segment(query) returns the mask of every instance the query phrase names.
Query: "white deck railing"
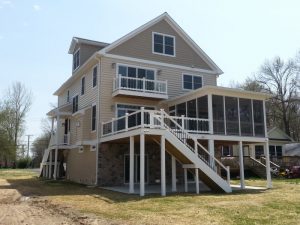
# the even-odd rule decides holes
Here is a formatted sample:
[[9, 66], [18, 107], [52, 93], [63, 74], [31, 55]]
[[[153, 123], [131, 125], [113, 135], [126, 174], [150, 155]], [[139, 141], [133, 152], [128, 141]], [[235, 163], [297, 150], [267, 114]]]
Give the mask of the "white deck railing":
[[[195, 121], [200, 123], [209, 123], [208, 119], [203, 119], [180, 117], [174, 117], [170, 116], [162, 110], [161, 111], [151, 110], [145, 110], [142, 106], [141, 110], [135, 112], [118, 118], [115, 118], [107, 122], [102, 123], [102, 130], [101, 134], [103, 138], [104, 137], [131, 130], [139, 128], [146, 128], [167, 129], [191, 150], [195, 155], [209, 166], [213, 170], [220, 175], [222, 169], [226, 170], [226, 176], [227, 182], [229, 182], [229, 168], [226, 167], [217, 159], [203, 146], [199, 143], [197, 139], [188, 132], [181, 124], [186, 124], [186, 122]], [[203, 132], [208, 133], [209, 131], [209, 127], [205, 125], [207, 129]], [[195, 129], [199, 126], [194, 126], [192, 132], [198, 131]], [[203, 126], [200, 126], [201, 130], [199, 130], [199, 134], [202, 132]]]
[[113, 91], [119, 90], [123, 90], [136, 91], [149, 93], [162, 94], [167, 95], [167, 81], [153, 80], [142, 78], [127, 77], [119, 75], [120, 76], [118, 76], [114, 78], [113, 87]]

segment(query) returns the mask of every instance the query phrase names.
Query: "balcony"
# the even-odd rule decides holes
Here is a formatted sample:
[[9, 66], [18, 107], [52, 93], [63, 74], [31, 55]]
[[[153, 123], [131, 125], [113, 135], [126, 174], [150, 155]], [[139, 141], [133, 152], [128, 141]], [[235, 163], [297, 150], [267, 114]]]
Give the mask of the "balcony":
[[123, 76], [119, 76], [115, 78], [114, 77], [113, 88], [113, 96], [124, 95], [134, 96], [145, 97], [161, 99], [168, 99], [167, 86], [167, 81], [153, 80], [142, 78], [127, 77]]

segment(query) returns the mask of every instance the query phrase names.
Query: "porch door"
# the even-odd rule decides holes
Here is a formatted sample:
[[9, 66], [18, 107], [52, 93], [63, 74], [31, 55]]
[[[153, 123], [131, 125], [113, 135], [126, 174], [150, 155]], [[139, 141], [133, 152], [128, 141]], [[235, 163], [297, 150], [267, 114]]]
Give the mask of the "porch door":
[[[134, 156], [134, 183], [139, 183], [140, 181], [140, 155], [136, 154]], [[126, 154], [124, 156], [124, 182], [125, 184], [129, 183], [130, 171], [130, 161], [129, 156], [130, 155]], [[145, 155], [145, 183], [148, 183], [148, 155]]]

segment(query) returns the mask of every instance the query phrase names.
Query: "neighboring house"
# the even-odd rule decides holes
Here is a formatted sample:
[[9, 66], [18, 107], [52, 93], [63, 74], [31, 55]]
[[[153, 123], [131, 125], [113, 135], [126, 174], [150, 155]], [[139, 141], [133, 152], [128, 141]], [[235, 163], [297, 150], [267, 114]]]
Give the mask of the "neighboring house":
[[[298, 146], [294, 144], [294, 140], [279, 128], [275, 127], [268, 131], [269, 147], [269, 154], [271, 165], [273, 169], [285, 168], [296, 165], [300, 165], [300, 158], [296, 154], [292, 155], [294, 154]], [[266, 177], [266, 154], [264, 150], [264, 145], [257, 143], [245, 145], [243, 147], [244, 155], [244, 159], [245, 169], [251, 171], [259, 176]], [[225, 165], [230, 166], [233, 173], [238, 175], [237, 171], [239, 171], [239, 154], [237, 145], [226, 145], [222, 147], [222, 161]], [[300, 150], [298, 155], [300, 156]]]
[[[49, 146], [43, 158], [41, 176], [55, 179], [62, 177], [80, 183], [104, 186], [128, 186], [128, 193], [139, 192], [142, 197], [151, 184], [161, 184], [161, 195], [166, 195], [166, 184], [170, 184], [173, 192], [178, 190], [177, 184], [184, 184], [184, 190], [188, 191], [188, 183], [193, 181], [197, 194], [199, 190], [199, 179], [214, 191], [231, 192], [229, 169], [220, 162], [222, 145], [240, 144], [240, 158], [243, 158], [242, 146], [260, 142], [266, 149], [266, 157], [268, 161], [268, 142], [266, 128], [265, 101], [270, 95], [217, 86], [217, 78], [223, 72], [181, 28], [168, 14], [164, 13], [114, 42], [110, 44], [73, 37], [69, 51], [73, 56], [73, 72], [69, 79], [62, 84], [54, 94], [58, 97], [58, 107], [47, 114], [57, 121]], [[268, 186], [271, 188], [270, 167], [266, 167]], [[243, 167], [241, 165], [241, 187], [244, 188]]]

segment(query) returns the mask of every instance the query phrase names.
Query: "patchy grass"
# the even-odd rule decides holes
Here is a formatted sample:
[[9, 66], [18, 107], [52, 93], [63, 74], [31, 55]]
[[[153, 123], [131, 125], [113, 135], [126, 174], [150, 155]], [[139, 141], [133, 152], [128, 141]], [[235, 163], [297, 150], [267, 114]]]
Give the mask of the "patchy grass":
[[[30, 195], [39, 198], [46, 198], [51, 204], [69, 208], [84, 213], [90, 213], [109, 220], [114, 223], [127, 224], [220, 224], [224, 225], [231, 224], [241, 225], [246, 224], [299, 224], [300, 218], [300, 179], [290, 179], [292, 180], [279, 179], [273, 180], [273, 189], [262, 191], [260, 190], [238, 191], [231, 194], [221, 194], [207, 193], [198, 195], [192, 194], [175, 194], [164, 197], [157, 195], [152, 195], [141, 198], [139, 196], [122, 194], [104, 190], [99, 188], [88, 188], [83, 185], [62, 181], [48, 181], [37, 178], [35, 174], [27, 170], [0, 170], [0, 189], [1, 187], [1, 178], [6, 180], [23, 195]], [[265, 186], [266, 182], [260, 179], [250, 179], [246, 181], [246, 185]], [[238, 181], [233, 181], [233, 183], [238, 183]]]

